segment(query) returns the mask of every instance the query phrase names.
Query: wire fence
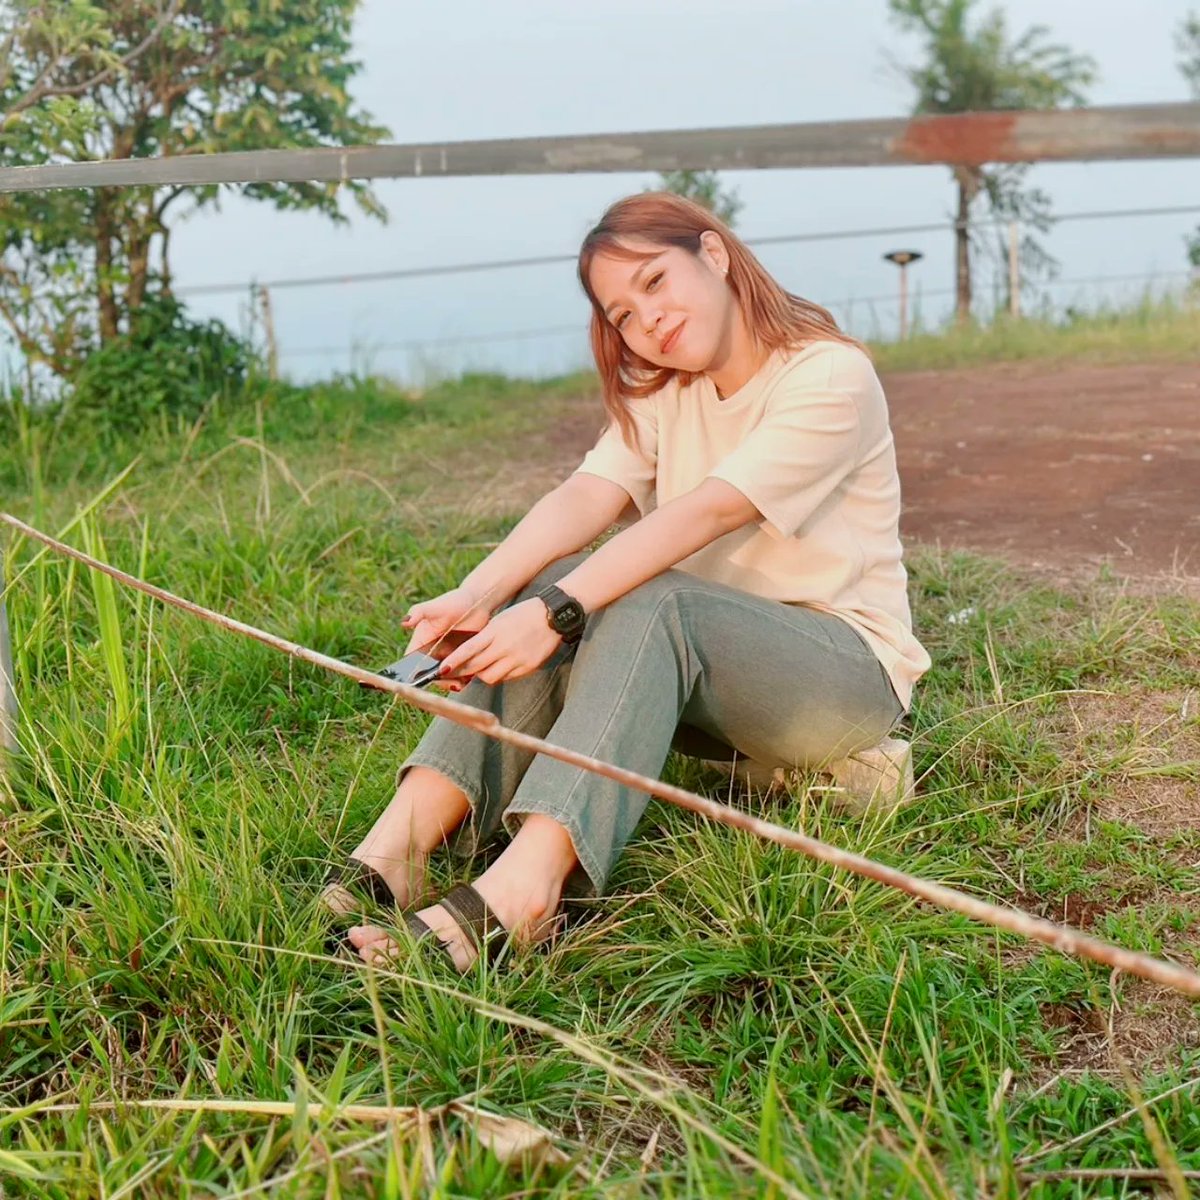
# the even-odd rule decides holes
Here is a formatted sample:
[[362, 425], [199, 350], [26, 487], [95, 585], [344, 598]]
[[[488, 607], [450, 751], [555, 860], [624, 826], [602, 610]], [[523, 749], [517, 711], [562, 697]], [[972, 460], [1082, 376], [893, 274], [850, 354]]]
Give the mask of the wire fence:
[[[379, 372], [417, 383], [472, 370], [495, 370], [518, 375], [560, 374], [589, 366], [586, 302], [577, 295], [577, 319], [482, 328], [456, 328], [453, 333], [403, 337], [371, 330], [377, 321], [367, 318], [360, 333], [343, 341], [272, 335], [272, 348], [291, 374], [312, 376], [323, 371]], [[241, 296], [247, 299], [241, 314], [245, 326], [263, 336], [260, 306], [265, 295], [329, 288], [362, 288], [364, 297], [379, 285], [426, 282], [435, 312], [440, 306], [432, 294], [441, 278], [515, 271], [525, 276], [518, 289], [525, 295], [538, 296], [546, 285], [531, 274], [540, 267], [574, 267], [575, 252], [430, 264], [368, 271], [272, 278], [259, 281], [229, 280], [176, 288], [180, 295], [191, 297]], [[1128, 307], [1143, 300], [1182, 295], [1195, 273], [1180, 269], [1049, 275], [1020, 278], [1017, 287], [1025, 313], [1053, 320], [1069, 314]], [[796, 275], [795, 263], [767, 264], [785, 285], [828, 307], [846, 330], [872, 341], [888, 341], [906, 333], [937, 328], [953, 310], [954, 286], [922, 286], [932, 264], [915, 271], [912, 291], [902, 302], [899, 289], [830, 296], [814, 294], [790, 275]], [[847, 254], [847, 261], [877, 263], [878, 255], [865, 247], [872, 239], [938, 234], [946, 238], [940, 249], [948, 250], [956, 222], [944, 221], [752, 236], [744, 238], [760, 255], [771, 256], [771, 247], [853, 241], [863, 242], [865, 254]], [[1012, 263], [998, 253], [975, 255], [973, 313], [985, 322], [1010, 305]], [[1165, 206], [1071, 211], [1055, 215], [1045, 236], [1070, 223], [1200, 215], [1200, 203]], [[969, 230], [978, 244], [994, 234], [998, 244], [1004, 241], [1006, 224], [997, 220], [973, 221]], [[287, 305], [278, 305], [272, 327], [287, 329]], [[475, 295], [475, 321], [486, 325], [488, 306]], [[387, 308], [374, 298], [370, 314]], [[547, 304], [559, 316], [564, 306]]]

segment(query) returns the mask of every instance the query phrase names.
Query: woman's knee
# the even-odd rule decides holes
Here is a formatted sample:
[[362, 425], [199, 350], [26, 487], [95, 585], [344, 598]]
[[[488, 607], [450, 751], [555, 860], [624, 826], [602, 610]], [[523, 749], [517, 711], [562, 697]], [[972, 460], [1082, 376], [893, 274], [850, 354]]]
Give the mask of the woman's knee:
[[651, 577], [614, 601], [607, 607], [626, 611], [649, 612], [663, 609], [669, 601], [676, 601], [681, 593], [694, 585], [694, 580], [687, 573], [671, 569]]
[[610, 628], [636, 626], [641, 628], [677, 622], [680, 610], [679, 599], [692, 582], [686, 573], [669, 570], [647, 580], [599, 610], [589, 618], [589, 626], [606, 626]]

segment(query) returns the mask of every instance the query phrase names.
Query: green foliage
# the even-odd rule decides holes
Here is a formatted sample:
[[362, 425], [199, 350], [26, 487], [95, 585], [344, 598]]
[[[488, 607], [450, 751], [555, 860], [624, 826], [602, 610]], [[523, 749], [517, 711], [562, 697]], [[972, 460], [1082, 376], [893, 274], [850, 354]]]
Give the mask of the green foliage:
[[719, 174], [714, 170], [679, 170], [661, 173], [657, 184], [653, 190], [666, 190], [694, 201], [711, 211], [728, 226], [733, 227], [743, 204], [735, 190], [721, 188]]
[[[969, 22], [977, 0], [888, 0], [892, 16], [901, 29], [922, 38], [923, 61], [899, 70], [917, 92], [913, 110], [917, 115], [1049, 108], [1086, 103], [1085, 91], [1096, 79], [1096, 65], [1089, 56], [1075, 54], [1063, 45], [1046, 41], [1048, 28], [1036, 24], [1015, 38], [1010, 36], [1003, 11], [998, 8], [981, 18], [973, 28]], [[1030, 164], [1001, 164], [989, 168], [955, 167], [951, 169], [959, 190], [959, 205], [958, 312], [961, 319], [969, 315], [971, 292], [967, 226], [977, 199], [985, 198], [992, 213], [1003, 220], [1016, 220], [1042, 233], [1050, 226], [1049, 195], [1024, 183]], [[1033, 235], [1025, 234], [1020, 247], [1025, 281], [1053, 273], [1057, 265]], [[1002, 262], [1007, 249], [1002, 234], [995, 242], [975, 237], [975, 248], [993, 251]]]
[[88, 357], [72, 378], [68, 406], [75, 420], [85, 419], [88, 430], [106, 437], [114, 433], [138, 431], [163, 420], [190, 424], [218, 398], [242, 397], [253, 360], [249, 347], [219, 320], [198, 321], [188, 316], [182, 306], [170, 296], [155, 294], [131, 318], [131, 327]]
[[[0, 106], [10, 113], [0, 128], [0, 163], [11, 167], [61, 158], [81, 161], [371, 143], [387, 133], [354, 107], [347, 89], [359, 66], [349, 59], [351, 22], [360, 0], [291, 0], [286, 4], [236, 0], [118, 0], [98, 6], [78, 0], [17, 0], [0, 6], [11, 40], [0, 73]], [[0, 199], [0, 311], [27, 358], [60, 376], [70, 376], [90, 349], [119, 337], [148, 296], [155, 276], [169, 280], [169, 222], [218, 203], [218, 186], [83, 190], [14, 194]], [[315, 210], [338, 222], [346, 219], [339, 198], [347, 192], [364, 212], [382, 218], [383, 210], [366, 184], [244, 184], [241, 193], [286, 210]]]
[[918, 34], [924, 41], [925, 62], [903, 71], [918, 92], [914, 110], [919, 113], [945, 113], [1048, 108], [1085, 103], [1084, 89], [1095, 80], [1095, 64], [1089, 57], [1074, 54], [1061, 44], [1046, 43], [1047, 27], [1035, 24], [1014, 40], [1009, 35], [1003, 10], [997, 8], [981, 19], [973, 30], [968, 23], [977, 0], [888, 0], [893, 17], [903, 30]]
[[1190, 88], [1193, 97], [1200, 99], [1200, 12], [1188, 12], [1175, 34], [1175, 47], [1180, 56], [1179, 68]]

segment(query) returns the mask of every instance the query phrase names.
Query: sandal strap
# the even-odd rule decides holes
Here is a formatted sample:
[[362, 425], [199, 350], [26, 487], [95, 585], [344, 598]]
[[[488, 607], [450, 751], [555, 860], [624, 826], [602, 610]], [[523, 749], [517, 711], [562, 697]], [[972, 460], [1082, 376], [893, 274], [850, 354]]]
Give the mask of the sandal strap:
[[468, 884], [453, 887], [439, 902], [474, 945], [477, 952], [485, 961], [490, 961], [500, 950], [509, 936], [509, 932], [475, 887]]
[[406, 927], [416, 942], [436, 948], [449, 964], [457, 969], [448, 946], [437, 937], [433, 929], [414, 912], [407, 912], [404, 917]]
[[405, 925], [415, 939], [428, 938], [434, 935], [433, 929], [414, 912], [404, 914]]
[[395, 907], [396, 897], [382, 875], [363, 861], [348, 856], [347, 865], [341, 874], [340, 883], [365, 887], [376, 904], [382, 907]]

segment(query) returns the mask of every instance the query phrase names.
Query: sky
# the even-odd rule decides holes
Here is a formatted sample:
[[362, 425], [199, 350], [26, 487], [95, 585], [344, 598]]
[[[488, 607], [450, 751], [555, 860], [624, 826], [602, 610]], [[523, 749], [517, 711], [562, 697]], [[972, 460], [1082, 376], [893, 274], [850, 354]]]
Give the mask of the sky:
[[[353, 99], [401, 143], [428, 142], [905, 116], [912, 109], [912, 89], [895, 65], [919, 58], [918, 39], [900, 35], [888, 17], [886, 0], [638, 0], [422, 0], [364, 0], [354, 24], [354, 56], [363, 66], [351, 87]], [[374, 187], [390, 218], [381, 225], [348, 206], [349, 224], [339, 227], [313, 214], [280, 213], [229, 193], [218, 212], [195, 217], [172, 231], [172, 264], [176, 287], [572, 253], [609, 202], [653, 183], [653, 173], [376, 181]], [[417, 384], [470, 368], [526, 375], [556, 374], [585, 364], [587, 308], [569, 263], [548, 266], [274, 292], [273, 305], [283, 369], [298, 379], [349, 369], [380, 371]], [[736, 229], [745, 237], [920, 224], [950, 219], [956, 198], [947, 168], [925, 166], [724, 172], [721, 179], [743, 202]], [[945, 318], [953, 282], [952, 233], [943, 232], [762, 247], [758, 257], [788, 289], [828, 305], [853, 333], [892, 337], [896, 330], [897, 270], [881, 256], [900, 247], [925, 254], [909, 271], [914, 306], [926, 324]], [[1002, 0], [1010, 31], [1045, 24], [1052, 39], [1095, 58], [1100, 76], [1088, 95], [1092, 104], [1157, 103], [1189, 99], [1172, 41], [1193, 0], [1024, 0]], [[1161, 287], [1186, 268], [1183, 236], [1200, 224], [1197, 214], [1064, 222], [1044, 239], [1066, 279], [1126, 274], [1150, 277]], [[1195, 159], [1036, 165], [1028, 181], [1048, 193], [1057, 212], [1200, 204], [1200, 164]], [[1051, 293], [1058, 302], [1088, 303], [1141, 291], [1139, 283], [1057, 286]], [[188, 300], [196, 311], [245, 327], [245, 297], [198, 294]], [[474, 340], [495, 335], [556, 330], [516, 339]]]

